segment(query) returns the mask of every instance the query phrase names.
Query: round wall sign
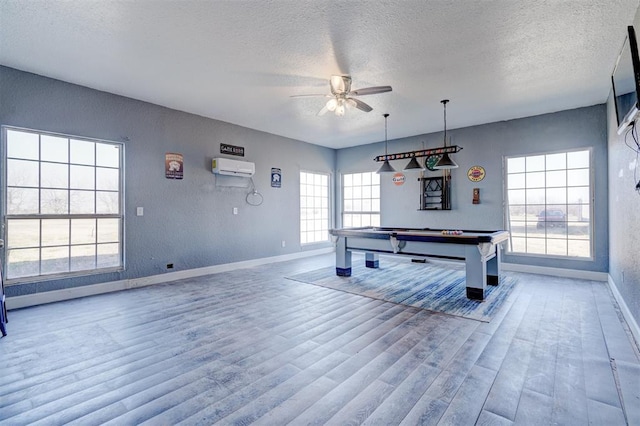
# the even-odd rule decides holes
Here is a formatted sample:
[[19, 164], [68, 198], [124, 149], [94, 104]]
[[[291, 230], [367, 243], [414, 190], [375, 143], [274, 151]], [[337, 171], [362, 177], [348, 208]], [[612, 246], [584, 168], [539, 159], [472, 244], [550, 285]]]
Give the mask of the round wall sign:
[[483, 167], [479, 166], [473, 166], [468, 170], [467, 175], [469, 180], [473, 182], [478, 182], [484, 179], [485, 175], [485, 170]]
[[402, 173], [395, 173], [393, 176], [392, 180], [395, 185], [399, 186], [404, 184], [405, 182], [405, 175]]

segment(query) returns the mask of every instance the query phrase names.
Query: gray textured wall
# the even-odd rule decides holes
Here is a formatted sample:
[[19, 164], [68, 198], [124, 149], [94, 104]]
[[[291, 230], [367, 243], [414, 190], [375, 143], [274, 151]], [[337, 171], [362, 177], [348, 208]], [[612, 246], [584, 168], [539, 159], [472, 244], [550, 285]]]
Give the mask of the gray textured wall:
[[[590, 107], [459, 129], [447, 133], [451, 136], [451, 144], [463, 147], [462, 151], [452, 156], [460, 167], [452, 171], [452, 211], [419, 211], [419, 193], [418, 172], [405, 172], [407, 182], [401, 186], [393, 185], [390, 175], [383, 175], [381, 183], [381, 221], [383, 226], [428, 227], [451, 229], [504, 229], [504, 215], [503, 160], [504, 156], [524, 155], [579, 148], [592, 148], [595, 171], [595, 233], [594, 237], [595, 251], [594, 260], [555, 259], [530, 256], [504, 256], [507, 262], [541, 266], [606, 272], [608, 267], [608, 246], [606, 105], [599, 105]], [[361, 171], [375, 171], [379, 166], [372, 158], [384, 153], [384, 143], [339, 150], [337, 158], [337, 174]], [[441, 132], [388, 141], [389, 153], [411, 151], [424, 147], [431, 148], [443, 146], [443, 136]], [[465, 174], [472, 165], [480, 165], [486, 169], [486, 179], [476, 183], [470, 182]], [[480, 188], [481, 204], [477, 205], [472, 204], [472, 191], [474, 187]], [[395, 169], [401, 169], [407, 164], [407, 160], [391, 161]], [[455, 102], [448, 105], [448, 114], [455, 115]], [[389, 130], [393, 125], [393, 116], [389, 116]], [[439, 176], [434, 172], [425, 172], [425, 176]]]
[[[318, 248], [323, 245], [301, 247], [299, 241], [299, 170], [331, 172], [335, 169], [335, 150], [325, 148], [213, 120], [7, 68], [0, 67], [0, 124], [116, 141], [125, 140], [125, 160], [126, 270], [121, 273], [106, 274], [12, 286], [7, 289], [8, 296], [58, 289], [122, 279], [143, 277], [166, 272], [166, 263], [173, 263], [175, 271], [292, 253]], [[216, 186], [217, 177], [211, 173], [211, 158], [218, 156], [220, 142], [245, 147], [245, 160], [256, 163], [255, 185], [264, 198], [264, 203], [258, 207], [249, 206], [244, 200], [249, 189]], [[184, 154], [184, 180], [169, 180], [164, 177], [164, 156], [167, 151]], [[282, 189], [270, 188], [270, 171], [272, 167], [282, 168], [283, 177]], [[137, 206], [144, 207], [144, 216], [138, 218], [135, 214]], [[232, 215], [232, 207], [238, 207], [239, 215]], [[286, 240], [286, 248], [281, 247], [281, 240]]]
[[[637, 163], [640, 159], [634, 152], [625, 145], [625, 135], [618, 136], [613, 98], [611, 94], [607, 104], [608, 141], [609, 183], [609, 210], [610, 214], [609, 229], [609, 239], [610, 253], [609, 274], [624, 299], [636, 322], [640, 324], [640, 193], [635, 191], [635, 186], [640, 176], [640, 167]], [[627, 137], [629, 144], [634, 145], [630, 133]], [[636, 32], [640, 27], [640, 21], [636, 20], [635, 24]], [[634, 179], [634, 169], [638, 171]]]

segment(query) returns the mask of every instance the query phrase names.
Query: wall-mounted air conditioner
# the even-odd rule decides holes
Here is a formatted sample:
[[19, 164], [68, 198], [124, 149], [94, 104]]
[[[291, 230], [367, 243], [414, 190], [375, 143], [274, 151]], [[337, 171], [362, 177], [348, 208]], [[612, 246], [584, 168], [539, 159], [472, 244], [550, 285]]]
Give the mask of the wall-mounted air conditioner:
[[254, 175], [255, 171], [255, 164], [251, 162], [237, 160], [226, 158], [214, 158], [212, 161], [212, 171], [214, 174], [238, 176], [243, 177], [250, 177]]

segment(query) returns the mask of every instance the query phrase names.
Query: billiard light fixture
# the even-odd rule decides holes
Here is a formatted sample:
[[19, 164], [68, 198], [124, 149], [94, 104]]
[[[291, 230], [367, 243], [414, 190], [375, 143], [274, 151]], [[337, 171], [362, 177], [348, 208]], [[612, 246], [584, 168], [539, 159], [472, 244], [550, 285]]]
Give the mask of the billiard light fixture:
[[405, 166], [404, 171], [421, 171], [425, 170], [425, 166], [424, 168], [417, 160], [416, 157], [411, 157], [411, 159], [409, 163]]
[[[388, 160], [389, 159], [385, 159], [382, 165], [378, 170], [376, 173], [378, 174], [387, 173], [395, 173], [396, 171], [390, 164]], [[385, 158], [387, 155], [387, 119], [389, 115], [388, 113], [383, 114], [383, 115], [385, 119]]]
[[[446, 170], [456, 168], [458, 168], [458, 166], [449, 156], [447, 152], [444, 152], [442, 156], [439, 160], [433, 167], [434, 169], [441, 170]], [[447, 99], [445, 99], [440, 102], [443, 104], [444, 112], [444, 147], [447, 148], [447, 139], [446, 116], [446, 104], [450, 101]]]

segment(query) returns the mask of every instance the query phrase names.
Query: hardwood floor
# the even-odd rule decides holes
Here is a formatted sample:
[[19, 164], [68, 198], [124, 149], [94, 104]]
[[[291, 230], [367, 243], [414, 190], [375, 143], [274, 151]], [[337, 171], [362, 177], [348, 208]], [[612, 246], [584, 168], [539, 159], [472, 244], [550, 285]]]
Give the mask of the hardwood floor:
[[224, 273], [9, 312], [8, 337], [0, 339], [0, 424], [155, 425], [231, 424], [292, 425], [323, 424], [413, 425], [418, 424], [465, 425], [553, 424], [570, 425], [640, 425], [640, 362], [637, 349], [630, 341], [605, 283], [520, 274], [517, 288], [492, 322], [484, 323], [385, 302], [286, 279], [289, 275], [333, 264], [332, 254]]

